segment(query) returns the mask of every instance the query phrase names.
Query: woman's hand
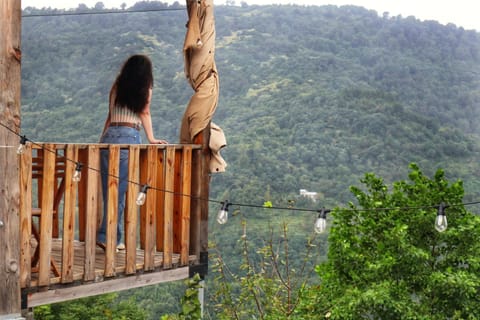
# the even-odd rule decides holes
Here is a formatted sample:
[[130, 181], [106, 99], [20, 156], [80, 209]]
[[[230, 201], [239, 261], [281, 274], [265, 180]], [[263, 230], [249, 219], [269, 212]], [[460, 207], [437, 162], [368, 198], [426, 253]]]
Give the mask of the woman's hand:
[[168, 144], [168, 141], [159, 139], [153, 139], [149, 142], [152, 144]]

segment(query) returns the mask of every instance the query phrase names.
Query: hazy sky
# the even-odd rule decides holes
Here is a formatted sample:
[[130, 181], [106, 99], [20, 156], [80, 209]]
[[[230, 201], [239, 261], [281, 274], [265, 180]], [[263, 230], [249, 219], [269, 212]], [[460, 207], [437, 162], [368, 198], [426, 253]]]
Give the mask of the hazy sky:
[[[323, 5], [327, 4], [340, 5], [353, 4], [377, 11], [381, 16], [383, 12], [389, 12], [391, 16], [402, 15], [403, 17], [414, 16], [418, 19], [422, 20], [435, 20], [443, 24], [452, 23], [459, 27], [480, 31], [480, 18], [478, 0], [447, 0], [445, 1], [433, 0], [331, 0], [235, 0], [236, 5], [242, 2], [249, 4], [287, 4], [310, 5]], [[119, 8], [122, 3], [126, 3], [128, 7], [134, 4], [137, 0], [33, 0], [22, 0], [22, 8], [29, 6], [40, 8], [44, 7], [59, 8], [77, 8], [79, 3], [83, 3], [89, 7], [93, 7], [97, 2], [103, 2], [106, 8]], [[225, 4], [226, 0], [214, 0], [216, 4]], [[172, 3], [175, 1], [169, 0], [159, 0], [163, 2]], [[178, 0], [179, 3], [183, 4], [185, 0]]]

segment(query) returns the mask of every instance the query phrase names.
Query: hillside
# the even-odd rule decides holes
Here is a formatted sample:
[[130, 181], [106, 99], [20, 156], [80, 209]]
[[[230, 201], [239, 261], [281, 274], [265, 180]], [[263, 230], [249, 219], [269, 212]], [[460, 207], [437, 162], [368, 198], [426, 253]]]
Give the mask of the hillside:
[[[404, 177], [409, 162], [417, 162], [428, 175], [440, 167], [445, 168], [450, 179], [464, 179], [468, 199], [476, 199], [480, 193], [478, 160], [480, 128], [476, 124], [480, 119], [480, 34], [451, 25], [442, 25], [434, 21], [421, 22], [414, 18], [379, 16], [376, 12], [353, 6], [244, 6], [216, 6], [217, 48], [216, 56], [220, 77], [220, 102], [214, 119], [225, 131], [229, 145], [222, 153], [229, 165], [226, 173], [214, 176], [211, 195], [213, 199], [260, 204], [269, 199], [281, 207], [297, 196], [299, 189], [319, 192], [319, 202], [298, 201], [303, 206], [332, 206], [344, 204], [352, 198], [348, 188], [367, 172], [374, 172], [390, 181]], [[122, 61], [130, 54], [141, 52], [151, 55], [155, 68], [155, 83], [152, 110], [155, 133], [176, 143], [181, 116], [192, 92], [184, 78], [182, 50], [186, 18], [185, 10], [171, 10], [134, 13], [98, 14], [102, 9], [89, 9], [90, 14], [54, 16], [29, 16], [63, 12], [27, 8], [24, 12], [22, 31], [22, 132], [35, 141], [76, 142], [97, 142], [106, 115], [108, 91]], [[161, 3], [138, 4], [130, 9], [167, 8]]]

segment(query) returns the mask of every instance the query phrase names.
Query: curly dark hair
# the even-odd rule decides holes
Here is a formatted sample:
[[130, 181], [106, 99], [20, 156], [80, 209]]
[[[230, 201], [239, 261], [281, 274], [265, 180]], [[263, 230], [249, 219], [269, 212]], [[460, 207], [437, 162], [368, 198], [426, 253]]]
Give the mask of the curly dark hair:
[[143, 111], [148, 100], [149, 95], [149, 91], [153, 86], [153, 69], [151, 59], [144, 55], [133, 55], [126, 60], [122, 67], [120, 72], [113, 85], [116, 90], [115, 104], [129, 109], [136, 113]]

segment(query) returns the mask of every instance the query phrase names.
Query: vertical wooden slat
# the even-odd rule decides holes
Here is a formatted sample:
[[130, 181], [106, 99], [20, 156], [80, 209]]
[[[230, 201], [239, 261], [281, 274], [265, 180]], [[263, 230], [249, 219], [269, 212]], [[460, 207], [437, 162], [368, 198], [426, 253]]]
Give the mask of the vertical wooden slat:
[[[58, 208], [59, 210], [60, 203], [63, 197], [64, 192], [65, 188], [65, 181], [64, 177], [65, 169], [65, 150], [60, 150], [56, 147], [55, 154], [56, 152], [55, 169], [55, 177], [54, 181], [55, 185], [52, 222], [52, 238], [59, 238], [60, 229], [59, 226], [60, 222]], [[59, 152], [63, 152], [60, 156]]]
[[[128, 185], [125, 210], [125, 227], [126, 265], [125, 274], [131, 274], [136, 272], [136, 241], [138, 221], [137, 216], [138, 208], [136, 204], [136, 196], [139, 190], [139, 187], [133, 183], [129, 183]], [[129, 148], [128, 177], [128, 181], [138, 181], [139, 177], [139, 153], [140, 149], [138, 145], [131, 145]]]
[[118, 208], [118, 195], [119, 173], [120, 145], [110, 145], [109, 148], [108, 193], [108, 201], [106, 237], [105, 267], [105, 277], [110, 277], [115, 275], [115, 260], [117, 236]]
[[181, 211], [182, 207], [181, 203], [182, 199], [181, 192], [181, 182], [182, 180], [181, 175], [182, 153], [182, 148], [175, 150], [174, 179], [174, 199], [173, 222], [173, 253], [181, 253], [181, 224], [182, 226]]
[[19, 158], [19, 166], [20, 170], [19, 174], [20, 184], [20, 224], [21, 230], [20, 275], [20, 286], [23, 288], [30, 286], [31, 274], [31, 264], [32, 260], [31, 251], [31, 239], [32, 235], [31, 231], [32, 225], [31, 226], [32, 213], [31, 215], [32, 207], [32, 153], [31, 144], [28, 144], [23, 154]]
[[66, 159], [70, 159], [72, 161], [66, 161], [65, 166], [65, 192], [64, 199], [63, 222], [62, 254], [62, 268], [61, 283], [69, 283], [73, 281], [74, 248], [75, 219], [76, 199], [76, 183], [72, 180], [76, 165], [74, 162], [76, 162], [78, 158], [78, 148], [74, 145], [67, 145], [65, 153], [66, 155]]
[[[147, 183], [148, 179], [147, 174], [148, 176], [148, 154], [146, 149], [140, 149], [140, 161], [139, 159], [140, 166], [140, 177], [139, 179], [140, 187]], [[145, 238], [146, 214], [147, 210], [145, 205], [140, 207], [140, 248], [143, 249], [145, 248]]]
[[56, 156], [55, 152], [54, 145], [50, 144], [45, 144], [44, 147], [45, 148], [43, 156], [42, 194], [40, 208], [41, 208], [40, 231], [40, 244], [39, 271], [38, 282], [40, 286], [47, 286], [50, 282], [51, 261], [52, 239], [53, 207], [55, 183], [55, 160]]
[[209, 126], [203, 130], [201, 134], [202, 136], [202, 155], [201, 159], [202, 163], [201, 165], [200, 188], [200, 204], [201, 208], [200, 227], [200, 248], [201, 252], [208, 252], [208, 229], [209, 207], [209, 191], [210, 173], [209, 169], [210, 151], [208, 144], [208, 142], [210, 139], [210, 126]]
[[163, 265], [164, 268], [167, 269], [172, 267], [173, 246], [173, 225], [174, 185], [174, 178], [175, 172], [174, 168], [175, 164], [175, 150], [173, 146], [169, 146], [166, 148], [166, 152], [165, 183], [165, 196], [164, 229], [164, 242]]
[[182, 198], [181, 205], [181, 242], [180, 261], [181, 265], [187, 265], [189, 261], [190, 225], [191, 194], [192, 155], [192, 146], [184, 146], [183, 151], [181, 173], [182, 178], [181, 189]]
[[84, 243], [85, 239], [86, 226], [86, 222], [87, 190], [87, 177], [89, 169], [88, 162], [88, 149], [82, 148], [78, 150], [78, 161], [82, 164], [82, 168], [81, 173], [82, 177], [78, 184], [77, 188], [78, 192], [78, 240]]
[[159, 149], [157, 156], [157, 173], [156, 184], [158, 189], [157, 193], [156, 212], [156, 247], [157, 251], [163, 251], [164, 231], [164, 217], [165, 195], [165, 162], [165, 149]]
[[200, 229], [201, 209], [202, 209], [200, 197], [201, 195], [201, 179], [202, 151], [198, 149], [193, 151], [192, 160], [192, 171], [191, 198], [191, 202], [190, 235], [190, 253], [195, 255], [198, 259], [200, 256]]
[[154, 181], [157, 175], [157, 165], [156, 161], [157, 157], [157, 148], [154, 144], [147, 147], [147, 155], [148, 161], [147, 165], [148, 169], [147, 180], [147, 184], [153, 187], [154, 189], [148, 192], [145, 205], [146, 209], [145, 216], [145, 259], [144, 266], [145, 270], [153, 270], [155, 267], [154, 263], [155, 245], [155, 220], [156, 198], [157, 195], [156, 190], [158, 189]]
[[84, 176], [82, 172], [82, 179], [83, 183], [86, 187], [85, 198], [82, 197], [80, 201], [85, 202], [83, 206], [84, 210], [80, 214], [85, 216], [85, 247], [84, 278], [87, 281], [95, 279], [95, 256], [97, 223], [98, 199], [102, 189], [99, 188], [100, 176], [100, 152], [97, 146], [89, 145], [87, 151], [86, 162], [83, 157], [84, 165], [91, 169], [87, 170], [86, 171]]

